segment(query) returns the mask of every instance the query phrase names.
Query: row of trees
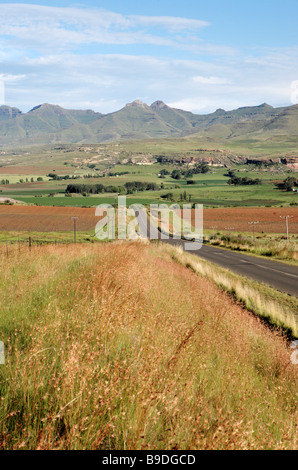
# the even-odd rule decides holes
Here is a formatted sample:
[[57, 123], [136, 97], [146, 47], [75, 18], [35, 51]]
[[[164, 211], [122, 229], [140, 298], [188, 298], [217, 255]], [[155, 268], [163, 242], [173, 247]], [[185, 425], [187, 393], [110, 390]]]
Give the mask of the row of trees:
[[[29, 177], [28, 179], [27, 177], [24, 181], [24, 179], [20, 179], [19, 182], [22, 183], [27, 183], [31, 182], [32, 183], [35, 181], [33, 177], [31, 177], [29, 182]], [[38, 177], [36, 181], [41, 182], [43, 181], [43, 178], [42, 177]]]
[[207, 163], [202, 162], [197, 164], [191, 169], [187, 169], [183, 170], [183, 169], [180, 170], [176, 169], [172, 171], [171, 176], [174, 179], [179, 180], [183, 177], [187, 177], [185, 178], [191, 177], [196, 174], [206, 174], [210, 169]]
[[47, 176], [53, 180], [58, 181], [73, 179], [78, 179], [82, 177], [80, 176], [69, 176], [71, 175], [60, 176], [55, 173], [49, 173]]
[[138, 182], [128, 182], [124, 185], [126, 189], [128, 194], [130, 194], [137, 191], [143, 191], [156, 190], [160, 189], [156, 183]]
[[66, 194], [92, 194], [111, 193], [115, 193], [115, 192], [119, 193], [124, 192], [124, 188], [122, 187], [110, 186], [105, 186], [101, 184], [90, 185], [86, 184], [76, 184], [72, 183], [74, 184], [68, 184], [67, 188], [66, 189]]
[[[19, 182], [19, 183], [24, 184], [22, 183], [27, 183], [31, 182], [31, 183], [35, 181], [33, 177], [31, 177], [29, 182], [29, 178], [24, 179], [20, 179]], [[2, 185], [9, 185], [10, 183], [11, 182], [7, 179], [2, 179], [0, 183]], [[43, 180], [43, 178], [42, 177], [38, 177], [37, 180], [38, 182], [42, 182]]]
[[239, 177], [234, 175], [228, 180], [228, 184], [231, 185], [258, 185], [262, 184], [262, 180], [258, 178], [255, 179], [247, 177]]
[[102, 184], [89, 185], [87, 184], [77, 184], [73, 183], [68, 185], [66, 189], [67, 194], [75, 193], [82, 194], [90, 194], [113, 193], [120, 193], [132, 194], [137, 191], [143, 191], [156, 190], [160, 189], [155, 183], [137, 182], [128, 182], [123, 186], [105, 186]]
[[[192, 200], [192, 195], [187, 193], [185, 190], [183, 193], [180, 193], [179, 200], [179, 202], [191, 202]], [[169, 192], [160, 196], [162, 197], [160, 198], [173, 202], [177, 202], [178, 200], [175, 196], [173, 192]]]

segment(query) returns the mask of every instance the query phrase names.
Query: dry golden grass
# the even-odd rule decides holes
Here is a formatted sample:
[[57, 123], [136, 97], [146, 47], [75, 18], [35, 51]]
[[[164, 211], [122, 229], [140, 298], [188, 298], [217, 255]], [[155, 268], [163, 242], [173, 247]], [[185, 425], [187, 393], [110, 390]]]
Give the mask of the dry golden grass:
[[285, 239], [271, 239], [266, 236], [258, 236], [257, 242], [253, 243], [251, 237], [241, 235], [221, 234], [217, 233], [214, 238], [212, 236], [209, 240], [211, 244], [228, 248], [233, 250], [246, 252], [268, 257], [270, 257], [284, 261], [290, 261], [294, 264], [298, 264], [298, 244], [294, 238], [290, 238], [289, 244]]
[[140, 243], [115, 243], [106, 245], [55, 247], [44, 247], [3, 260], [3, 268], [0, 273], [0, 340], [5, 342], [7, 364], [0, 367], [0, 447], [4, 449], [292, 449], [297, 448], [297, 367], [290, 363], [291, 352], [284, 339], [268, 330], [259, 320], [235, 303], [212, 282], [173, 261], [164, 248]]

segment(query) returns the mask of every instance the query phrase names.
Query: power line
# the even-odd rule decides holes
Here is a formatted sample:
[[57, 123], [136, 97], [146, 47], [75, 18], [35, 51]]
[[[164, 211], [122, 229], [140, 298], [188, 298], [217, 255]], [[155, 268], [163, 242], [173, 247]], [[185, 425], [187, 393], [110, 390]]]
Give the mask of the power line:
[[255, 244], [255, 227], [258, 223], [259, 225], [259, 221], [252, 221], [247, 223], [250, 225], [253, 225], [253, 240]]
[[79, 217], [72, 217], [72, 218], [74, 221], [74, 243], [76, 243], [76, 223], [78, 219], [79, 221]]
[[213, 240], [215, 237], [215, 229], [219, 228], [216, 226], [211, 226], [211, 228], [213, 231]]
[[289, 219], [293, 218], [295, 216], [286, 215], [288, 216], [280, 216], [280, 218], [285, 220], [286, 222], [286, 227], [287, 241], [287, 245], [289, 242], [289, 222], [288, 224]]

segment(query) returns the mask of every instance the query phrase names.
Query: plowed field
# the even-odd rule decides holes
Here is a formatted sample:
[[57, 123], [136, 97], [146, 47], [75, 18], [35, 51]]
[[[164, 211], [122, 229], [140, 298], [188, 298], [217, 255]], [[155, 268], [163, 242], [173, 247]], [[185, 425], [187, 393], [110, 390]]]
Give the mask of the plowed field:
[[[73, 230], [73, 222], [72, 217], [79, 217], [77, 224], [78, 231], [92, 230], [96, 225], [99, 219], [95, 214], [95, 208], [55, 207], [13, 206], [0, 206], [0, 231], [26, 231], [49, 232]], [[260, 223], [256, 226], [256, 232], [275, 233], [285, 233], [285, 220], [280, 218], [280, 216], [293, 216], [289, 221], [289, 232], [298, 235], [298, 208], [228, 208], [224, 209], [204, 209], [204, 229], [229, 230], [247, 232], [252, 230], [252, 226], [248, 222], [257, 221]], [[194, 210], [191, 215], [194, 217]]]
[[77, 224], [77, 231], [85, 231], [92, 230], [100, 218], [95, 217], [95, 209], [84, 208], [54, 207], [15, 206], [0, 206], [0, 231], [26, 231], [47, 232], [72, 231], [74, 223], [71, 217], [78, 217]]
[[[292, 216], [289, 220], [289, 232], [298, 235], [298, 208], [278, 208], [236, 208], [214, 209], [204, 209], [204, 229], [212, 229], [213, 227], [219, 230], [224, 230], [240, 232], [247, 232], [252, 230], [252, 226], [248, 222], [259, 222], [256, 226], [256, 232], [275, 233], [285, 233], [286, 227], [285, 220], [280, 218], [280, 216]], [[194, 210], [192, 213], [192, 219], [194, 219]]]

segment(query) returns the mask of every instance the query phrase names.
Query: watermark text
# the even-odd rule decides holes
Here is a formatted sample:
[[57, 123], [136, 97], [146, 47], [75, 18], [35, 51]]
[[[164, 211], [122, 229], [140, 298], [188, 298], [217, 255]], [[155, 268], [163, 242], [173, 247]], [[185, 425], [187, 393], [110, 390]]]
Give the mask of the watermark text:
[[296, 80], [291, 83], [292, 94], [291, 92], [291, 101], [294, 105], [297, 104], [298, 104], [298, 80]]
[[0, 365], [4, 365], [5, 363], [5, 349], [4, 344], [1, 340], [0, 343]]
[[117, 239], [122, 240], [128, 239], [133, 240], [141, 238], [153, 240], [169, 240], [170, 238], [174, 240], [185, 240], [184, 250], [191, 251], [201, 249], [203, 242], [203, 206], [199, 205], [183, 204], [182, 208], [179, 204], [166, 205], [168, 204], [151, 204], [148, 212], [146, 207], [140, 204], [134, 204], [128, 207], [126, 204], [126, 196], [119, 196], [117, 211], [111, 204], [102, 204], [97, 207], [95, 213], [96, 217], [102, 217], [95, 227], [95, 235], [100, 240], [113, 240]]

